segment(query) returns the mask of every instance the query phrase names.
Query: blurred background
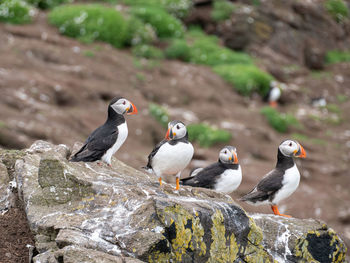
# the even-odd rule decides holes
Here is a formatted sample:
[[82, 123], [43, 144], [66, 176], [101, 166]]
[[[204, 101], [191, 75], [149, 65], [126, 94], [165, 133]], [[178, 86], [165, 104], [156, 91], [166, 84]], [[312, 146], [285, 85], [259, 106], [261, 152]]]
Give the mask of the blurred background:
[[[286, 138], [296, 139], [303, 145], [308, 158], [296, 161], [302, 176], [297, 192], [280, 204], [280, 211], [298, 218], [313, 218], [324, 220], [340, 234], [349, 248], [350, 244], [350, 44], [350, 0], [336, 0], [281, 1], [253, 0], [238, 1], [216, 0], [117, 0], [95, 1], [39, 0], [0, 0], [0, 147], [7, 149], [24, 149], [39, 139], [72, 147], [76, 141], [83, 142], [94, 129], [105, 121], [107, 105], [114, 96], [121, 95], [133, 102], [139, 108], [139, 115], [127, 116], [130, 136], [115, 157], [138, 169], [146, 164], [148, 155], [156, 143], [164, 137], [168, 120], [180, 119], [188, 124], [189, 136], [195, 147], [195, 157], [182, 176], [186, 178], [190, 169], [217, 161], [219, 150], [226, 145], [234, 145], [238, 150], [238, 157], [244, 174], [240, 188], [231, 196], [236, 200], [251, 189], [275, 165], [278, 144]], [[273, 213], [268, 206], [255, 207], [236, 201], [249, 212]], [[278, 90], [281, 95], [275, 103], [268, 100], [270, 89]]]

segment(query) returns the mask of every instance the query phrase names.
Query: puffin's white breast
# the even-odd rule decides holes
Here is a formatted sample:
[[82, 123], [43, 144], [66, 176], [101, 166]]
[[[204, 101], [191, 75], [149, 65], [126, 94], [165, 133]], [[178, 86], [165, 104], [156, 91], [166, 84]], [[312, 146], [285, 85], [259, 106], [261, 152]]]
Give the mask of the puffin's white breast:
[[230, 193], [238, 188], [241, 183], [242, 179], [242, 173], [240, 165], [239, 168], [236, 170], [231, 169], [227, 169], [224, 173], [222, 173], [218, 179], [216, 184], [214, 187], [215, 190], [218, 191], [225, 193]]
[[277, 87], [275, 87], [271, 90], [269, 98], [270, 103], [272, 101], [276, 101], [280, 98], [281, 94], [281, 90]]
[[283, 179], [282, 184], [282, 188], [276, 192], [274, 199], [271, 201], [275, 204], [288, 197], [296, 190], [299, 184], [300, 180], [300, 174], [296, 165], [295, 163], [294, 166], [286, 170]]
[[186, 167], [192, 159], [194, 151], [192, 144], [188, 143], [178, 142], [177, 144], [173, 145], [166, 143], [161, 146], [156, 154], [153, 158], [152, 162], [152, 166], [154, 171], [157, 175], [175, 175]]
[[110, 149], [102, 156], [102, 160], [107, 163], [110, 164], [111, 164], [111, 159], [113, 155], [122, 145], [125, 141], [128, 135], [128, 129], [127, 124], [125, 121], [124, 123], [119, 125], [118, 128], [118, 136], [116, 141]]

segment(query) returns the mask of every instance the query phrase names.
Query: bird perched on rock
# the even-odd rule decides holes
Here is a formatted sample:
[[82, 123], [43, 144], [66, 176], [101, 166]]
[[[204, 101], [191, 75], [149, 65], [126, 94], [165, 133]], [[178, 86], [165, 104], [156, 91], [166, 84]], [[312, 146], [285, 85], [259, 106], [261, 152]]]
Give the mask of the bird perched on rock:
[[180, 189], [179, 188], [179, 181], [181, 174], [182, 170], [188, 165], [191, 160], [193, 156], [194, 150], [192, 144], [188, 140], [188, 135], [186, 127], [184, 123], [180, 121], [173, 121], [168, 123], [168, 130], [166, 134], [165, 140], [164, 140], [157, 144], [148, 157], [148, 163], [145, 168], [153, 171], [158, 178], [161, 186], [162, 182], [162, 176], [168, 175], [172, 175], [176, 176], [176, 190]]
[[193, 171], [188, 178], [181, 179], [181, 183], [184, 185], [213, 189], [217, 191], [225, 193], [229, 193], [237, 189], [240, 184], [242, 180], [242, 173], [240, 165], [238, 163], [236, 148], [232, 146], [225, 146], [220, 152], [218, 161], [204, 168], [199, 168]]
[[277, 103], [281, 96], [282, 92], [282, 90], [286, 89], [286, 84], [275, 81], [271, 81], [270, 86], [270, 88], [267, 94], [265, 95], [264, 100], [264, 101], [269, 102], [269, 105], [274, 108], [276, 108], [278, 104]]
[[305, 158], [306, 154], [304, 149], [298, 142], [291, 140], [285, 140], [278, 146], [277, 163], [275, 168], [263, 177], [263, 179], [255, 186], [253, 190], [241, 198], [240, 200], [245, 201], [250, 204], [257, 205], [270, 204], [275, 215], [290, 217], [291, 216], [280, 214], [279, 212], [277, 204], [282, 200], [290, 196], [298, 187], [300, 180], [300, 174], [296, 165], [294, 162], [293, 157]]
[[119, 149], [126, 139], [128, 135], [128, 130], [126, 121], [123, 115], [125, 114], [137, 114], [137, 109], [135, 105], [123, 97], [116, 97], [109, 103], [108, 110], [108, 116], [105, 123], [92, 132], [82, 147], [69, 161], [76, 162], [82, 161], [85, 162], [91, 162], [101, 160], [111, 166], [111, 159], [114, 153]]

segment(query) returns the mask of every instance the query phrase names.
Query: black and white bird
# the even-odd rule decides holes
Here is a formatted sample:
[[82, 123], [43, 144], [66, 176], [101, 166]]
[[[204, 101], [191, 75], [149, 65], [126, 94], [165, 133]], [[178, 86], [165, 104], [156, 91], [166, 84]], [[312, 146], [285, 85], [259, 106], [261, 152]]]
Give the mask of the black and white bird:
[[181, 179], [181, 183], [184, 185], [213, 189], [220, 192], [226, 193], [230, 193], [238, 188], [241, 183], [242, 179], [242, 173], [240, 165], [238, 163], [236, 148], [232, 146], [226, 146], [219, 152], [219, 158], [218, 162], [212, 164], [204, 168], [199, 168], [193, 171], [188, 178]]
[[306, 153], [303, 147], [298, 142], [291, 140], [285, 140], [278, 146], [277, 163], [275, 168], [263, 177], [263, 178], [253, 190], [241, 198], [240, 200], [244, 201], [250, 204], [257, 205], [270, 204], [275, 215], [290, 217], [291, 216], [280, 214], [279, 212], [277, 204], [282, 200], [290, 196], [298, 187], [300, 180], [300, 174], [296, 165], [294, 162], [293, 157], [306, 158]]
[[265, 95], [264, 100], [264, 101], [268, 102], [271, 107], [276, 108], [278, 104], [278, 100], [280, 99], [283, 90], [286, 89], [286, 84], [275, 81], [271, 81], [270, 86], [270, 88], [267, 94]]
[[92, 162], [101, 160], [111, 166], [111, 159], [113, 155], [122, 145], [125, 141], [128, 135], [128, 130], [126, 121], [123, 115], [126, 113], [130, 115], [133, 114], [137, 114], [137, 109], [135, 105], [123, 97], [115, 97], [110, 103], [108, 107], [108, 116], [106, 122], [101, 126], [92, 132], [80, 150], [74, 154], [70, 161], [75, 162], [83, 161], [84, 162]]
[[179, 182], [182, 170], [189, 164], [193, 156], [194, 150], [193, 146], [188, 140], [188, 135], [186, 127], [184, 123], [180, 121], [173, 121], [168, 123], [168, 130], [166, 134], [165, 140], [164, 140], [157, 144], [148, 157], [148, 163], [145, 169], [152, 170], [159, 180], [160, 185], [162, 185], [162, 176], [168, 175], [172, 175], [176, 176], [176, 190], [180, 189], [179, 188]]

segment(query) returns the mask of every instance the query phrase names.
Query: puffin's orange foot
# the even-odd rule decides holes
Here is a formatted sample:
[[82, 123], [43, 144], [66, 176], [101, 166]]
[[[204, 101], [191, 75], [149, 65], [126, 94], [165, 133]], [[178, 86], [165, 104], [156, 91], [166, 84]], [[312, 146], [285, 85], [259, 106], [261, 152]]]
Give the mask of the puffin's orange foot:
[[180, 186], [179, 185], [179, 179], [180, 178], [176, 177], [176, 186], [175, 190], [179, 190]]
[[162, 178], [160, 176], [158, 180], [159, 180], [159, 185], [162, 186]]
[[278, 105], [276, 101], [270, 101], [269, 103], [270, 107], [275, 108], [277, 108]]
[[289, 218], [291, 218], [291, 216], [283, 214], [280, 214], [280, 213], [278, 209], [277, 205], [272, 205], [271, 207], [275, 215], [281, 216]]

